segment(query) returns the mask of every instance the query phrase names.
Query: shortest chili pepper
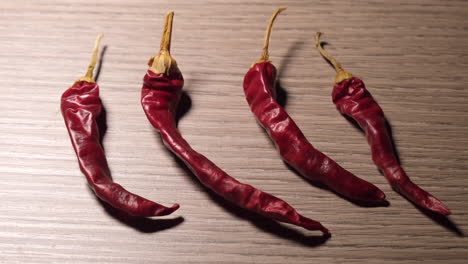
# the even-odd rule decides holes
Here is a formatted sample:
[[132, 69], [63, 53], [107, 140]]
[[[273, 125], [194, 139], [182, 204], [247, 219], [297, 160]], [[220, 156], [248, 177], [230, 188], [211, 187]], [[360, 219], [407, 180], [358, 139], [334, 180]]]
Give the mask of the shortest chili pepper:
[[168, 215], [179, 208], [179, 204], [175, 204], [170, 208], [164, 206], [134, 194], [126, 190], [120, 185], [112, 181], [106, 158], [100, 142], [99, 129], [97, 123], [97, 119], [101, 112], [102, 106], [99, 96], [99, 88], [93, 78], [93, 71], [97, 61], [99, 42], [103, 35], [99, 35], [96, 40], [90, 65], [85, 76], [79, 79], [68, 89], [63, 94], [61, 100], [61, 110], [75, 151], [79, 162], [80, 169], [84, 174], [90, 186], [98, 197], [112, 206], [121, 210], [131, 215], [144, 217]]
[[388, 128], [388, 123], [381, 108], [366, 88], [362, 80], [343, 70], [342, 66], [327, 52], [323, 49], [320, 43], [320, 37], [322, 33], [317, 32], [315, 40], [317, 48], [322, 56], [332, 64], [337, 73], [332, 94], [333, 101], [337, 108], [342, 114], [350, 117], [355, 120], [364, 131], [367, 137], [369, 145], [371, 146], [372, 158], [374, 162], [384, 174], [394, 190], [402, 195], [420, 207], [444, 215], [450, 215], [450, 210], [443, 203], [411, 181], [401, 166], [394, 151], [393, 143]]
[[159, 54], [151, 58], [149, 63], [150, 67], [145, 76], [141, 94], [141, 102], [146, 116], [155, 129], [159, 132], [166, 147], [182, 160], [196, 177], [208, 188], [225, 199], [239, 206], [269, 218], [303, 227], [309, 230], [319, 230], [328, 235], [330, 231], [318, 222], [301, 215], [290, 205], [284, 201], [272, 195], [257, 189], [250, 185], [241, 183], [229, 175], [204, 156], [193, 149], [180, 133], [176, 125], [175, 114], [181, 95], [184, 81], [175, 61], [170, 54], [170, 47], [172, 27], [173, 12], [168, 12], [166, 19]]

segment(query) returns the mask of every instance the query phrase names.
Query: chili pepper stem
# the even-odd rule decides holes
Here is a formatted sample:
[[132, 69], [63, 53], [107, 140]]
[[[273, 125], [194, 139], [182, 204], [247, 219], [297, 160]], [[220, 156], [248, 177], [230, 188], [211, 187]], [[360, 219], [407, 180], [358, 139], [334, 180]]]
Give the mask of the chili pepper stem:
[[172, 30], [172, 26], [174, 13], [173, 11], [169, 11], [166, 15], [165, 23], [161, 40], [160, 46], [160, 50], [158, 55], [150, 58], [148, 65], [150, 66], [150, 70], [155, 73], [159, 74], [163, 73], [168, 75], [174, 70], [178, 71], [177, 65], [176, 61], [172, 58], [170, 54], [170, 50]]
[[93, 52], [91, 58], [90, 63], [87, 70], [86, 74], [82, 77], [75, 81], [75, 83], [81, 81], [86, 81], [90, 83], [95, 83], [95, 81], [93, 78], [93, 72], [95, 67], [97, 63], [98, 54], [101, 38], [102, 40], [103, 34], [99, 34], [96, 38], [94, 45]]
[[353, 77], [353, 75], [343, 70], [342, 66], [341, 65], [333, 56], [323, 49], [323, 48], [320, 41], [320, 36], [324, 33], [320, 32], [316, 32], [315, 37], [315, 43], [318, 50], [321, 55], [328, 61], [332, 64], [337, 73], [335, 80], [335, 83], [338, 83], [346, 79], [349, 79]]
[[287, 7], [280, 7], [273, 13], [268, 23], [265, 35], [264, 41], [262, 54], [259, 60], [254, 62], [251, 67], [256, 64], [258, 63], [265, 62], [270, 62], [269, 58], [269, 54], [268, 50], [272, 27], [275, 20], [278, 15], [283, 11], [287, 9]]

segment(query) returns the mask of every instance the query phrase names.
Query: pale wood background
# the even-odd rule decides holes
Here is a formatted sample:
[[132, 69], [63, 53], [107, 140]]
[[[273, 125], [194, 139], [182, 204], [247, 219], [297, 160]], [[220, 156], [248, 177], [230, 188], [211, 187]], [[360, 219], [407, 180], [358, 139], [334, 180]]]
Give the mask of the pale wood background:
[[[468, 0], [287, 1], [113, 1], [5, 0], [0, 2], [0, 175], [0, 263], [421, 263], [465, 263], [468, 256], [468, 243], [462, 232], [467, 232], [468, 168], [467, 106], [468, 100]], [[316, 233], [289, 226], [275, 224], [226, 204], [206, 191], [166, 150], [144, 115], [140, 105], [140, 90], [147, 60], [158, 49], [164, 14], [171, 9], [175, 11], [172, 51], [186, 79], [186, 90], [192, 102], [189, 111], [180, 121], [179, 128], [193, 146], [237, 178], [285, 199], [302, 213], [323, 223], [333, 231], [333, 237], [325, 242], [317, 238]], [[269, 140], [256, 123], [244, 98], [241, 81], [251, 62], [258, 58], [267, 20], [276, 7], [286, 4], [290, 8], [279, 16], [272, 35], [271, 56], [280, 73], [281, 86], [287, 91], [287, 109], [313, 144], [355, 174], [374, 183], [387, 193], [391, 207], [362, 208], [311, 185], [291, 171], [282, 163]], [[166, 220], [130, 219], [100, 205], [88, 188], [78, 166], [59, 109], [59, 99], [62, 92], [85, 72], [95, 36], [104, 32], [103, 44], [107, 45], [99, 78], [102, 99], [106, 107], [108, 128], [104, 144], [114, 179], [130, 190], [166, 205], [179, 202], [182, 208]], [[369, 148], [363, 135], [336, 112], [330, 96], [334, 72], [313, 47], [313, 34], [318, 30], [326, 32], [327, 47], [349, 71], [363, 78], [391, 121], [403, 164], [412, 179], [446, 203], [454, 211], [449, 220], [433, 218], [423, 213], [390, 189], [371, 161]]]

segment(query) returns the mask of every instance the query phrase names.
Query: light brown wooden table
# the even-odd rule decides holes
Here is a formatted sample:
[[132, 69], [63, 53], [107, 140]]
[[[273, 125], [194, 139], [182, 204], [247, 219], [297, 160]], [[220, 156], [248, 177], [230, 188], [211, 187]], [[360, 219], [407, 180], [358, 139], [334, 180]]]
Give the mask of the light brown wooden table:
[[[422, 263], [464, 263], [468, 257], [468, 242], [462, 234], [468, 230], [468, 125], [467, 114], [468, 92], [468, 0], [337, 1], [117, 1], [3, 0], [0, 5], [0, 263]], [[317, 234], [287, 225], [278, 225], [230, 206], [210, 193], [170, 155], [145, 117], [139, 102], [141, 85], [148, 58], [157, 53], [165, 12], [175, 10], [172, 51], [186, 79], [185, 89], [191, 100], [191, 107], [179, 124], [180, 130], [194, 147], [238, 179], [283, 198], [304, 214], [320, 221], [332, 230], [334, 236], [325, 242], [317, 238]], [[244, 98], [242, 80], [250, 64], [259, 57], [266, 22], [274, 9], [282, 4], [290, 7], [276, 21], [270, 47], [272, 60], [278, 68], [280, 81], [287, 94], [286, 108], [313, 144], [349, 170], [385, 190], [391, 206], [364, 209], [308, 183], [288, 169], [280, 159], [269, 139], [255, 121]], [[137, 220], [127, 218], [102, 205], [89, 189], [79, 169], [59, 109], [60, 94], [85, 72], [95, 36], [101, 32], [105, 34], [103, 44], [107, 46], [98, 80], [107, 114], [107, 131], [104, 144], [114, 179], [130, 190], [166, 205], [178, 202], [182, 206], [171, 218]], [[373, 164], [365, 137], [336, 111], [330, 97], [334, 71], [318, 54], [313, 45], [313, 34], [318, 30], [325, 32], [323, 40], [331, 43], [327, 47], [343, 64], [346, 69], [363, 79], [390, 119], [403, 165], [413, 180], [445, 202], [454, 212], [446, 221], [429, 217], [393, 191]]]

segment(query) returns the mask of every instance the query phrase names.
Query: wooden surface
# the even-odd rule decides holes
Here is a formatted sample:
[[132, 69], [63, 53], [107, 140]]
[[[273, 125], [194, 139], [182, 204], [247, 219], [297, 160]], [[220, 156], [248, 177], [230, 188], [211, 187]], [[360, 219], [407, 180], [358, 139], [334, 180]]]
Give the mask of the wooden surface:
[[[463, 234], [468, 228], [468, 139], [467, 135], [468, 71], [468, 0], [357, 1], [171, 1], [102, 1], [16, 0], [0, 2], [0, 175], [0, 263], [421, 263], [464, 263], [468, 257], [468, 243]], [[322, 242], [316, 235], [288, 225], [279, 225], [230, 206], [210, 193], [170, 155], [145, 117], [139, 102], [141, 85], [148, 58], [157, 52], [165, 12], [175, 10], [172, 51], [186, 79], [185, 89], [191, 100], [191, 107], [179, 124], [180, 130], [194, 147], [238, 179], [283, 198], [305, 215], [320, 221], [333, 231], [333, 238]], [[263, 131], [257, 124], [244, 98], [242, 80], [250, 64], [259, 57], [265, 27], [270, 14], [280, 5], [290, 6], [276, 21], [270, 47], [271, 58], [279, 70], [280, 82], [287, 94], [286, 108], [315, 146], [357, 175], [376, 184], [387, 194], [390, 207], [366, 208], [357, 206], [307, 182], [286, 167]], [[104, 144], [114, 179], [130, 190], [166, 205], [178, 202], [182, 206], [174, 215], [163, 219], [130, 219], [102, 205], [89, 189], [79, 168], [59, 110], [60, 94], [85, 72], [95, 36], [101, 32], [105, 34], [103, 44], [107, 46], [98, 80], [107, 114], [107, 129]], [[445, 202], [454, 212], [448, 219], [438, 219], [424, 214], [403, 198], [392, 191], [371, 161], [369, 148], [363, 135], [336, 111], [330, 97], [334, 71], [318, 54], [313, 45], [313, 34], [318, 30], [325, 32], [323, 40], [330, 43], [327, 47], [351, 73], [361, 76], [390, 119], [403, 165], [413, 180]]]

